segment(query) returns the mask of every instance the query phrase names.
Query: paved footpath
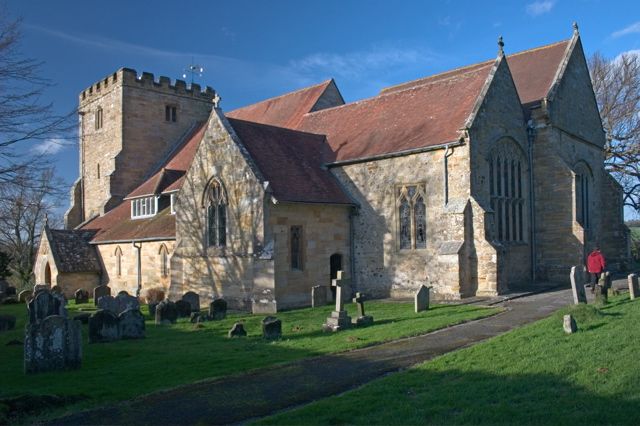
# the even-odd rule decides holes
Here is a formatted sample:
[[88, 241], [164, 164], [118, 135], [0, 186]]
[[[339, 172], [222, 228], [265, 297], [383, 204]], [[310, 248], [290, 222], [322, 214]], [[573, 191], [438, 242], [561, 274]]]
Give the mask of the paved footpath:
[[171, 390], [144, 396], [122, 404], [81, 412], [53, 421], [52, 424], [124, 424], [147, 425], [170, 424], [174, 425], [191, 424], [222, 424], [237, 423], [307, 403], [352, 389], [382, 376], [498, 335], [517, 327], [540, 319], [571, 303], [572, 298], [570, 289], [554, 290], [506, 301], [497, 305], [508, 308], [506, 312], [488, 318], [451, 327], [421, 336], [404, 339], [344, 353], [301, 360], [288, 365], [276, 366], [236, 376], [182, 386]]

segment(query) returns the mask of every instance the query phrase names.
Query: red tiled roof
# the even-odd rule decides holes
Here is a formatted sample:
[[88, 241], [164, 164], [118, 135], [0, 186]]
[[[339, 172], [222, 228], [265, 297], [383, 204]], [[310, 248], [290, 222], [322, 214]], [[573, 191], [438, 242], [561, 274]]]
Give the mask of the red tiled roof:
[[296, 128], [301, 120], [303, 115], [310, 112], [330, 84], [332, 84], [332, 80], [328, 80], [319, 84], [302, 89], [269, 99], [225, 113], [227, 117], [287, 128]]
[[354, 204], [343, 191], [336, 179], [323, 165], [329, 152], [324, 136], [311, 134], [273, 126], [235, 119], [228, 117], [229, 122], [244, 145], [264, 177], [270, 184], [275, 199], [279, 201], [342, 204]]
[[51, 251], [54, 257], [59, 272], [100, 272], [101, 268], [95, 248], [89, 244], [90, 241], [94, 235], [94, 231], [80, 230], [59, 230], [51, 229], [47, 226], [46, 231]]

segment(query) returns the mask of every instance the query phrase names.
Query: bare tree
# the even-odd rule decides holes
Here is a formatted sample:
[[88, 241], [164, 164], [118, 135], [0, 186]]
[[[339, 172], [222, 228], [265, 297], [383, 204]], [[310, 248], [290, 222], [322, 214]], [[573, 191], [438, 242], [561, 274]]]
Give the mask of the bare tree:
[[606, 152], [606, 167], [623, 187], [624, 195], [624, 204], [640, 214], [640, 58], [635, 54], [623, 54], [612, 60], [605, 59], [600, 53], [596, 53], [589, 59], [589, 66], [595, 94], [607, 139]]

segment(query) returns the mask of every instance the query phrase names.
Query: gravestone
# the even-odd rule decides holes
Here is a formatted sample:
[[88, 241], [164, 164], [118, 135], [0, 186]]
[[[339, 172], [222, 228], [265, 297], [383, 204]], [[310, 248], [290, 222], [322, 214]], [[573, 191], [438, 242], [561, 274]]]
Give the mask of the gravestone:
[[97, 306], [99, 299], [104, 296], [110, 296], [111, 294], [111, 288], [106, 285], [102, 285], [95, 288], [94, 287], [93, 294], [94, 304]]
[[30, 290], [24, 290], [20, 292], [18, 296], [18, 300], [21, 302], [26, 302], [32, 298], [33, 292]]
[[430, 291], [432, 287], [428, 287], [423, 285], [422, 284], [415, 294], [414, 298], [414, 302], [415, 312], [418, 313], [429, 309], [430, 299]]
[[275, 317], [271, 316], [266, 316], [262, 321], [262, 326], [263, 338], [269, 340], [273, 340], [281, 338], [282, 334], [281, 320], [280, 320]]
[[244, 323], [236, 322], [230, 330], [229, 329], [228, 336], [229, 338], [238, 337], [243, 337], [247, 335], [247, 333], [244, 328], [243, 324]]
[[53, 294], [46, 290], [44, 290], [39, 292], [28, 302], [27, 307], [29, 314], [29, 323], [34, 324], [50, 316], [57, 315], [64, 317], [66, 317], [65, 299], [57, 294]]
[[88, 303], [89, 299], [89, 292], [85, 290], [81, 289], [79, 289], [74, 293], [76, 306], [78, 304]]
[[221, 320], [226, 318], [227, 308], [227, 302], [223, 299], [216, 299], [210, 303], [209, 314], [210, 319], [215, 320]]
[[49, 289], [48, 285], [44, 284], [36, 284], [35, 286], [34, 284], [33, 293], [34, 295], [41, 291], [47, 290]]
[[85, 312], [75, 315], [73, 318], [74, 320], [79, 321], [83, 324], [88, 324], [89, 319], [91, 315], [90, 313]]
[[318, 285], [312, 287], [311, 291], [312, 307], [313, 308], [324, 306], [327, 304], [327, 287]]
[[110, 311], [116, 315], [118, 314], [118, 303], [114, 297], [109, 295], [99, 297], [97, 305], [98, 309]]
[[178, 312], [175, 303], [168, 300], [164, 300], [157, 305], [155, 313], [155, 325], [170, 324], [175, 324], [178, 316]]
[[145, 338], [145, 324], [144, 317], [139, 309], [128, 309], [118, 315], [119, 336], [123, 339], [138, 339]]
[[605, 304], [608, 302], [608, 294], [607, 279], [605, 275], [606, 274], [602, 274], [599, 281], [595, 286], [595, 298], [598, 303]]
[[88, 322], [89, 326], [89, 343], [97, 343], [117, 341], [120, 337], [119, 332], [119, 325], [118, 318], [112, 311], [104, 310], [99, 310], [92, 315], [91, 315]]
[[125, 291], [121, 291], [115, 298], [116, 305], [116, 309], [115, 313], [119, 315], [121, 313], [129, 309], [138, 310], [140, 309], [140, 305], [137, 297], [131, 296]]
[[52, 315], [36, 323], [28, 324], [25, 331], [24, 354], [24, 364], [25, 374], [80, 368], [82, 355], [81, 344], [81, 323], [58, 315]]
[[53, 293], [62, 294], [63, 294], [62, 288], [58, 285], [56, 285], [52, 287], [50, 291]]
[[7, 297], [15, 296], [17, 295], [17, 291], [16, 287], [10, 286], [8, 286], [5, 290], [4, 292]]
[[635, 298], [640, 296], [640, 289], [639, 285], [638, 276], [635, 274], [630, 274], [628, 277], [628, 282], [630, 298], [632, 300], [636, 299]]
[[200, 311], [200, 298], [198, 294], [192, 291], [189, 291], [182, 296], [182, 300], [187, 302], [190, 304], [191, 308], [191, 312], [195, 312]]
[[188, 302], [184, 300], [179, 300], [175, 302], [175, 303], [179, 318], [183, 318], [190, 317], [191, 313], [191, 304]]
[[563, 322], [563, 328], [566, 334], [572, 334], [576, 332], [577, 330], [577, 325], [574, 318], [570, 315], [564, 315]]
[[584, 285], [584, 270], [582, 266], [574, 266], [571, 268], [570, 277], [571, 285], [574, 304], [587, 303], [587, 300]]
[[343, 271], [337, 271], [337, 278], [333, 281], [336, 288], [336, 298], [335, 311], [332, 312], [330, 317], [327, 318], [325, 324], [323, 324], [323, 330], [335, 332], [350, 327], [351, 323], [351, 319], [344, 309], [343, 292], [343, 287], [350, 286], [350, 280], [343, 278]]
[[0, 315], [0, 332], [2, 331], [6, 331], [11, 330], [15, 328], [16, 321], [16, 317], [11, 315]]
[[364, 302], [366, 299], [364, 294], [356, 291], [356, 296], [352, 301], [357, 304], [358, 315], [356, 319], [354, 320], [354, 324], [358, 326], [367, 326], [373, 324], [373, 317], [365, 314]]

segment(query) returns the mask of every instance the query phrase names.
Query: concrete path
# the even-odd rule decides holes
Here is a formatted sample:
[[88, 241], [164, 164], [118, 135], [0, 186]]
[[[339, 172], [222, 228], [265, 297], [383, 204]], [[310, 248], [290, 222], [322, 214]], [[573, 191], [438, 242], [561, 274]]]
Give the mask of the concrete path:
[[352, 389], [391, 372], [401, 370], [451, 351], [465, 347], [545, 317], [572, 302], [571, 290], [567, 289], [549, 291], [506, 301], [500, 304], [509, 310], [492, 317], [451, 327], [422, 336], [404, 339], [344, 353], [307, 359], [281, 366], [276, 366], [241, 375], [183, 386], [167, 391], [144, 396], [126, 403], [78, 413], [53, 421], [55, 425], [104, 424], [156, 425], [161, 424], [225, 424], [242, 422], [253, 418], [266, 416], [275, 412], [307, 403]]

